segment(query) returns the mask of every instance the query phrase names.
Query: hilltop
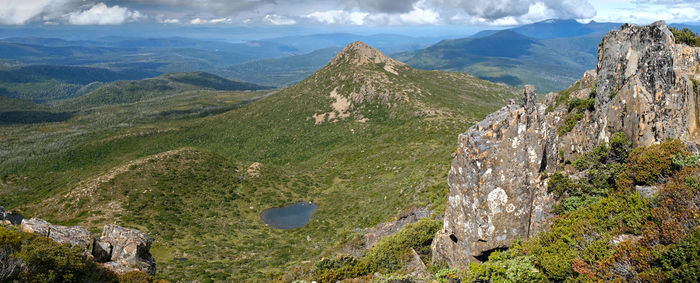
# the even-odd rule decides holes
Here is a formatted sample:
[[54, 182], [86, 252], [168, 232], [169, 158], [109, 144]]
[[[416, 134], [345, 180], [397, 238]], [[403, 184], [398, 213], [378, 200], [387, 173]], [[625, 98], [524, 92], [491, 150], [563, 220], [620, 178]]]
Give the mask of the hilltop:
[[61, 107], [76, 108], [81, 108], [112, 104], [131, 103], [180, 93], [188, 91], [201, 91], [203, 90], [226, 91], [262, 90], [270, 88], [250, 83], [241, 82], [230, 80], [211, 74], [203, 72], [190, 72], [188, 73], [174, 73], [166, 74], [153, 78], [134, 81], [119, 81], [101, 86], [83, 95], [69, 100], [58, 102]]
[[[438, 217], [443, 210], [447, 189], [444, 173], [453, 148], [452, 137], [454, 132], [484, 117], [515, 96], [516, 91], [510, 87], [481, 80], [466, 74], [417, 70], [390, 58], [359, 41], [347, 46], [319, 71], [297, 84], [283, 90], [257, 94], [257, 99], [209, 116], [179, 116], [173, 120], [141, 115], [194, 96], [164, 96], [157, 102], [141, 100], [131, 104], [108, 105], [81, 112], [70, 120], [58, 123], [7, 128], [18, 139], [8, 140], [7, 148], [23, 148], [20, 155], [7, 154], [0, 168], [5, 176], [0, 184], [0, 204], [29, 217], [39, 217], [60, 225], [77, 224], [94, 230], [112, 222], [146, 232], [154, 242], [151, 251], [158, 264], [158, 276], [173, 280], [206, 280], [257, 281], [266, 278], [279, 278], [294, 267], [309, 268], [301, 262], [334, 254], [349, 242], [362, 238], [366, 229], [418, 208], [426, 208]], [[266, 208], [282, 206], [299, 201], [312, 201], [319, 206], [310, 223], [303, 228], [288, 230], [275, 230], [264, 224], [259, 215]], [[111, 121], [105, 129], [92, 132], [70, 132], [78, 122], [93, 123], [94, 117], [110, 113]], [[33, 132], [51, 136], [53, 140], [65, 138], [61, 147], [28, 143]], [[414, 231], [431, 237], [437, 220], [430, 220]], [[129, 115], [128, 123], [123, 126], [121, 115]], [[424, 248], [419, 249], [422, 257], [430, 256]], [[254, 175], [247, 173], [253, 167]]]

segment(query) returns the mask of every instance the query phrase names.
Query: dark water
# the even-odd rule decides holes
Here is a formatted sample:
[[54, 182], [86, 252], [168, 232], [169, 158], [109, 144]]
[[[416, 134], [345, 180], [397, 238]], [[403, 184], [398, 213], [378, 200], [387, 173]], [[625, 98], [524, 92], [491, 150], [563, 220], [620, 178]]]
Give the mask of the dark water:
[[314, 212], [319, 207], [315, 204], [310, 204], [307, 202], [299, 202], [279, 208], [270, 208], [265, 210], [261, 213], [261, 217], [264, 222], [276, 229], [292, 229], [305, 226], [310, 220]]

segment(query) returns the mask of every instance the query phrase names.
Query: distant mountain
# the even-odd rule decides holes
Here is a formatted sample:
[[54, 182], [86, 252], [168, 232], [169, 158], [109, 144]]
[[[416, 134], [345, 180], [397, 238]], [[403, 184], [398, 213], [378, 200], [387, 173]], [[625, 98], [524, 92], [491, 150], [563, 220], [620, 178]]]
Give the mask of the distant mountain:
[[500, 31], [484, 31], [472, 37], [452, 40], [445, 40], [425, 49], [397, 54], [393, 56], [417, 68], [467, 72], [481, 78], [497, 82], [502, 82], [515, 86], [534, 83], [541, 92], [557, 91], [565, 88], [575, 81], [587, 70], [595, 68], [597, 57], [597, 47], [604, 33], [618, 24], [598, 23], [581, 24], [575, 21], [552, 20]]
[[187, 91], [204, 91], [208, 90], [225, 91], [260, 90], [270, 88], [254, 84], [229, 80], [212, 74], [201, 72], [193, 72], [191, 73], [180, 73], [166, 74], [155, 78], [133, 81], [118, 81], [100, 87], [82, 96], [59, 103], [62, 107], [71, 108], [82, 108], [113, 104], [129, 103], [181, 93]]
[[119, 80], [134, 80], [152, 77], [159, 74], [158, 73], [132, 68], [126, 68], [119, 70], [114, 70], [105, 68], [74, 66], [48, 65], [24, 65], [0, 70], [0, 95], [29, 100], [40, 103], [77, 96], [87, 92], [103, 83], [107, 83]]
[[281, 87], [288, 86], [304, 79], [320, 69], [343, 48], [338, 47], [331, 47], [314, 51], [306, 54], [274, 59], [267, 59], [245, 63], [228, 67], [220, 73], [233, 78], [253, 82], [259, 84]]
[[[620, 23], [600, 23], [593, 21], [586, 24], [582, 24], [575, 20], [570, 20], [551, 19], [531, 24], [523, 25], [515, 28], [507, 29], [525, 36], [538, 39], [544, 39], [583, 36], [593, 34], [604, 34], [612, 29], [620, 26]], [[485, 30], [470, 36], [475, 38], [488, 36], [498, 32], [498, 30]]]

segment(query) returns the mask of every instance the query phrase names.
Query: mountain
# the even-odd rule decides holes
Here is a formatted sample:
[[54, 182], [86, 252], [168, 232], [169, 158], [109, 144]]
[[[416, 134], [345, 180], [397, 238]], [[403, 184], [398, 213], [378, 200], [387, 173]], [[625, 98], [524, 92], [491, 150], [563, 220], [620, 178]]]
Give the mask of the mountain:
[[270, 88], [249, 83], [228, 80], [218, 76], [202, 72], [193, 72], [191, 73], [175, 73], [162, 75], [154, 78], [135, 81], [118, 81], [102, 86], [83, 95], [66, 101], [58, 102], [62, 107], [75, 108], [80, 108], [98, 106], [109, 104], [131, 103], [143, 100], [156, 98], [180, 93], [188, 91], [200, 91], [205, 90], [228, 91], [261, 90]]
[[44, 65], [27, 65], [0, 69], [0, 95], [39, 102], [44, 102], [78, 96], [87, 92], [102, 83], [107, 83], [119, 80], [128, 80], [141, 79], [153, 76], [155, 73], [134, 69], [127, 69], [115, 71], [110, 69], [104, 68], [72, 66]]
[[[361, 42], [355, 42], [344, 48], [326, 66], [299, 83], [283, 90], [263, 92], [241, 92], [245, 100], [227, 92], [195, 91], [127, 104], [104, 105], [80, 111], [67, 122], [2, 127], [2, 131], [13, 138], [2, 140], [0, 170], [5, 176], [0, 183], [0, 204], [27, 217], [38, 217], [59, 225], [79, 225], [95, 231], [109, 222], [138, 229], [149, 235], [153, 241], [151, 252], [157, 263], [157, 276], [174, 281], [257, 281], [293, 277], [311, 276], [309, 263], [339, 252], [344, 245], [364, 237], [366, 229], [419, 208], [430, 211], [438, 218], [445, 204], [447, 162], [454, 148], [453, 133], [500, 107], [516, 95], [516, 90], [505, 85], [487, 82], [466, 74], [419, 70], [392, 59]], [[263, 222], [260, 215], [265, 209], [300, 202], [312, 202], [318, 206], [310, 222], [302, 228], [286, 230], [274, 229]], [[430, 240], [440, 221], [431, 217], [411, 225], [413, 232], [396, 235], [412, 239], [415, 244], [371, 252], [400, 256], [414, 248], [422, 257], [429, 257]], [[183, 99], [189, 99], [187, 105], [198, 105], [203, 97], [215, 105], [234, 100], [235, 107], [205, 116], [171, 116], [143, 114], [182, 110]], [[402, 268], [386, 260], [386, 264], [368, 266], [364, 274]]]
[[267, 85], [281, 87], [285, 87], [296, 83], [306, 78], [321, 68], [343, 48], [337, 47], [331, 47], [318, 50], [305, 54], [273, 59], [268, 59], [235, 65], [228, 67], [220, 73], [226, 76], [263, 85]]
[[535, 85], [544, 92], [557, 91], [565, 88], [572, 83], [586, 71], [595, 67], [597, 47], [603, 34], [595, 34], [572, 37], [544, 39], [532, 38], [521, 34], [512, 29], [500, 31], [481, 37], [473, 37], [443, 41], [430, 47], [420, 50], [397, 54], [395, 57], [417, 68], [466, 72], [486, 80], [505, 83], [515, 86], [521, 86], [527, 83]]
[[[586, 24], [582, 24], [575, 20], [551, 19], [516, 27], [507, 30], [512, 31], [525, 36], [538, 39], [546, 39], [572, 37], [585, 36], [585, 35], [598, 34], [602, 35], [615, 28], [619, 27], [622, 24], [616, 23], [600, 23], [592, 21]], [[472, 35], [473, 38], [486, 37], [498, 32], [498, 30], [484, 30]]]

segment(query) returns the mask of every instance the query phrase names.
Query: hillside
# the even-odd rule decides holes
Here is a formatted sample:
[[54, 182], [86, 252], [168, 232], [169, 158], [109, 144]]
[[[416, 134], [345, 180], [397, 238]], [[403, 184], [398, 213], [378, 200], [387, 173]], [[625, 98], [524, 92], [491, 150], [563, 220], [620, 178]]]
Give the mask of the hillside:
[[162, 75], [154, 78], [135, 81], [119, 81], [102, 86], [88, 93], [70, 100], [58, 102], [59, 107], [67, 107], [72, 109], [76, 109], [111, 104], [133, 103], [138, 101], [156, 98], [180, 93], [188, 91], [203, 90], [233, 91], [254, 90], [261, 90], [270, 88], [248, 83], [229, 80], [215, 75], [202, 72], [195, 72], [193, 73], [178, 73]]
[[318, 50], [305, 54], [273, 59], [259, 60], [231, 66], [226, 68], [224, 74], [244, 81], [254, 82], [263, 85], [267, 85], [279, 87], [285, 87], [296, 83], [308, 77], [321, 68], [342, 49], [338, 47], [331, 47]]
[[[0, 185], [0, 203], [9, 209], [60, 224], [77, 224], [96, 229], [109, 222], [142, 230], [153, 238], [152, 253], [158, 264], [158, 276], [175, 281], [207, 280], [258, 281], [264, 278], [278, 278], [302, 262], [333, 254], [343, 244], [363, 236], [365, 229], [378, 223], [394, 219], [401, 211], [424, 207], [441, 216], [447, 192], [445, 174], [453, 145], [453, 133], [505, 104], [517, 92], [508, 86], [487, 82], [465, 74], [417, 70], [387, 57], [363, 43], [357, 42], [348, 46], [323, 68], [298, 84], [224, 113], [202, 117], [183, 117], [171, 120], [153, 120], [76, 135], [60, 147], [41, 146], [42, 151], [25, 144], [19, 139], [8, 148], [26, 148], [25, 154], [7, 156], [0, 165], [4, 176]], [[258, 215], [265, 209], [299, 201], [312, 201], [318, 208], [309, 224], [302, 228], [277, 231], [264, 224]], [[61, 135], [75, 122], [90, 118], [78, 117], [58, 125], [37, 125], [32, 129], [16, 129], [13, 135], [44, 130], [49, 135]], [[139, 109], [167, 104], [170, 98], [166, 96], [155, 105], [145, 105], [148, 100], [119, 106]]]
[[505, 30], [481, 37], [474, 37], [451, 40], [446, 40], [427, 48], [394, 56], [416, 68], [466, 72], [480, 78], [496, 82], [503, 82], [513, 86], [520, 87], [525, 84], [534, 84], [543, 92], [557, 91], [566, 88], [575, 81], [586, 71], [595, 67], [597, 47], [602, 35], [598, 34], [564, 38], [542, 39], [531, 38], [511, 30]]

